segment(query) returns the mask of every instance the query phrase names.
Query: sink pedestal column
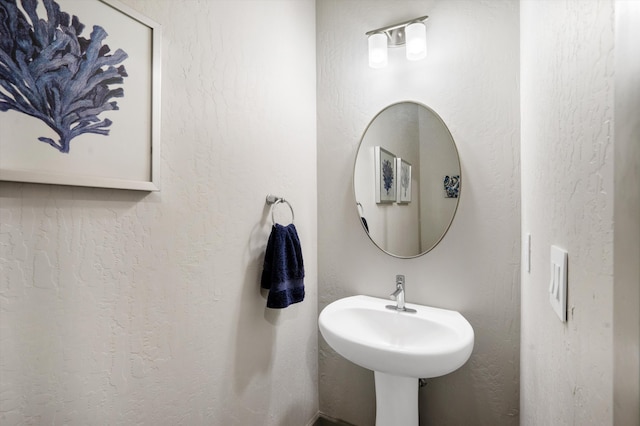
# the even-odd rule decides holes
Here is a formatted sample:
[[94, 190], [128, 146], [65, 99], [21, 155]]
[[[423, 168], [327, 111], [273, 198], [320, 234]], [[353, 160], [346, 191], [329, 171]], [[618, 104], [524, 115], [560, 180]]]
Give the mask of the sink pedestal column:
[[418, 392], [419, 386], [417, 378], [406, 377], [388, 374], [374, 371], [375, 383], [376, 405], [376, 426], [418, 426], [419, 422], [418, 411]]

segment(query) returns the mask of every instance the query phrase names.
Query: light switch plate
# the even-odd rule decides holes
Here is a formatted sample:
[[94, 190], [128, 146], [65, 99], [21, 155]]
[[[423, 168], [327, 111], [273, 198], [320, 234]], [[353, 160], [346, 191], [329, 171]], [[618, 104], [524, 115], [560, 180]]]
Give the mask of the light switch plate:
[[551, 273], [549, 289], [549, 299], [552, 307], [562, 322], [567, 322], [567, 271], [568, 255], [567, 251], [555, 246], [551, 246], [551, 266], [550, 271]]

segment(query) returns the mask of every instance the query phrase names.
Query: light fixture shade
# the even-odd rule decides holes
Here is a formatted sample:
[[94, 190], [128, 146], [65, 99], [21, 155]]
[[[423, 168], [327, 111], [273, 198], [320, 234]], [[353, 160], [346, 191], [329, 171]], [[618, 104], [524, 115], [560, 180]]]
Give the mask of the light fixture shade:
[[405, 30], [406, 40], [406, 59], [413, 61], [425, 58], [427, 53], [426, 36], [426, 25], [422, 22], [415, 22], [408, 25]]
[[369, 66], [372, 68], [381, 68], [386, 66], [388, 61], [387, 40], [387, 36], [383, 33], [373, 33], [368, 38], [369, 60]]

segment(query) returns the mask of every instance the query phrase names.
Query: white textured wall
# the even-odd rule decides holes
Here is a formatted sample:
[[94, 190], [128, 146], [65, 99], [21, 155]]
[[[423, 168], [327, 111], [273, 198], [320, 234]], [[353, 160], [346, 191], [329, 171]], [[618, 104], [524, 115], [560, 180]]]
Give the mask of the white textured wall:
[[615, 159], [614, 249], [614, 425], [640, 425], [640, 184], [640, 54], [640, 2], [633, 0], [615, 0], [615, 70], [616, 74], [615, 91]]
[[[614, 139], [613, 135], [614, 59], [614, 1], [567, 0], [566, 1], [521, 1], [521, 19], [522, 199], [522, 230], [532, 234], [531, 273], [522, 272], [521, 419], [523, 425], [575, 424], [580, 425], [612, 425], [613, 321], [613, 182]], [[550, 245], [558, 245], [568, 251], [568, 323], [561, 323], [548, 302]]]
[[[320, 307], [344, 295], [363, 294], [385, 297], [393, 290], [395, 273], [407, 275], [407, 301], [458, 310], [471, 322], [477, 335], [471, 361], [455, 373], [432, 380], [420, 393], [421, 424], [517, 425], [519, 400], [519, 220], [519, 137], [518, 34], [519, 10], [517, 1], [356, 1], [324, 0], [317, 2], [318, 88], [318, 217], [320, 233], [318, 247]], [[459, 150], [462, 164], [462, 196], [454, 223], [445, 238], [431, 253], [416, 259], [395, 259], [383, 253], [370, 242], [357, 220], [351, 186], [354, 159], [360, 137], [372, 117], [385, 106], [403, 100], [415, 100], [429, 106], [439, 113], [451, 130]], [[373, 373], [347, 362], [320, 340], [320, 410], [361, 426], [373, 425], [375, 408]], [[368, 68], [366, 31], [426, 14], [431, 16], [427, 22], [428, 58], [420, 62], [406, 62], [403, 49], [390, 52], [389, 67], [378, 70]]]
[[[161, 192], [151, 193], [8, 183], [0, 183], [0, 421], [4, 425], [33, 424], [108, 425], [304, 425], [317, 412], [317, 322], [315, 62], [315, 3], [311, 1], [226, 1], [124, 0], [129, 5], [163, 25], [162, 169]], [[268, 192], [282, 195], [292, 202], [306, 262], [306, 301], [281, 311], [266, 310], [258, 280], [271, 221], [264, 200]]]

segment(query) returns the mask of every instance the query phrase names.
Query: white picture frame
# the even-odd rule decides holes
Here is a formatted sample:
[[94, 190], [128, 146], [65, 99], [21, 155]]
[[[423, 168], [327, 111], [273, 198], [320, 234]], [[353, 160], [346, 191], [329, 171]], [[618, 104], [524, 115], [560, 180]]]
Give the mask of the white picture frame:
[[411, 202], [412, 198], [412, 165], [398, 156], [396, 165], [397, 173], [397, 190], [396, 188], [397, 196], [397, 204], [407, 204]]
[[[62, 94], [46, 95], [48, 101], [77, 96], [67, 104], [59, 101], [66, 114], [63, 121], [45, 116], [46, 120], [15, 109], [0, 108], [0, 180], [7, 181], [152, 191], [158, 191], [160, 174], [161, 66], [161, 26], [117, 0], [55, 0], [62, 12], [75, 17], [84, 28], [77, 38], [75, 49], [80, 44], [80, 35], [86, 40], [85, 62], [92, 45], [100, 47], [99, 58], [92, 63], [92, 78], [104, 71], [103, 83], [93, 84], [87, 77], [85, 85], [68, 95], [73, 77], [76, 82], [84, 64], [74, 65], [77, 72], [69, 77], [61, 71], [55, 76]], [[81, 118], [67, 127], [56, 123], [66, 123], [75, 106], [84, 101], [79, 95], [88, 91], [92, 84], [102, 86], [103, 93], [94, 95], [90, 100], [95, 103], [85, 108], [77, 107], [81, 114], [94, 114], [83, 123]], [[56, 27], [39, 0], [37, 15], [62, 35], [61, 23]], [[0, 103], [7, 100], [8, 87], [16, 88], [16, 84], [8, 79], [0, 80]], [[125, 67], [121, 83], [113, 83], [113, 79], [106, 80], [106, 73], [117, 69], [122, 77], [121, 67]], [[122, 88], [122, 96], [105, 97], [104, 90], [115, 91]], [[102, 40], [93, 34], [97, 25], [107, 34]], [[127, 55], [120, 63], [115, 63], [119, 49]], [[24, 76], [14, 66], [10, 79]], [[95, 105], [105, 108], [107, 103], [118, 105], [97, 112]], [[83, 130], [75, 132], [78, 122], [83, 124]], [[108, 64], [100, 67], [99, 59]], [[74, 21], [69, 20], [65, 25], [72, 26]], [[17, 95], [12, 94], [8, 102], [15, 99]], [[52, 93], [50, 88], [39, 92]], [[88, 130], [92, 125], [95, 131]]]
[[392, 203], [396, 201], [396, 158], [394, 154], [378, 146], [374, 146], [375, 176], [375, 193], [376, 203], [381, 204], [388, 203]]

